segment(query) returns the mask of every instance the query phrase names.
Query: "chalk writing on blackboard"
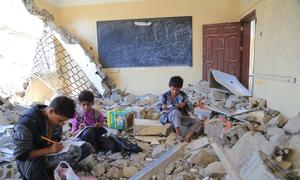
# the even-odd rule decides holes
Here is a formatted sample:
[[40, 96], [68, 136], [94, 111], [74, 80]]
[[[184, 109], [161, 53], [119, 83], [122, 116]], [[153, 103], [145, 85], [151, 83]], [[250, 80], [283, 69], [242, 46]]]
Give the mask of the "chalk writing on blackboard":
[[106, 68], [129, 67], [146, 67], [179, 66], [192, 66], [192, 17], [169, 17], [167, 18], [133, 19], [131, 20], [99, 21], [97, 23], [98, 50], [100, 63]]

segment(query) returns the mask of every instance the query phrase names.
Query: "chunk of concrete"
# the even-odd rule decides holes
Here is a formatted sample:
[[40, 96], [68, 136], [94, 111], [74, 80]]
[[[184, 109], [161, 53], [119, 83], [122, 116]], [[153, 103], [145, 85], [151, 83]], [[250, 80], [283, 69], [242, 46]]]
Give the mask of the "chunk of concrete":
[[271, 136], [269, 140], [275, 145], [276, 145], [282, 148], [287, 147], [289, 146], [289, 142], [291, 138], [291, 136], [283, 135], [273, 135], [275, 136]]
[[192, 164], [196, 164], [202, 167], [206, 167], [209, 163], [214, 162], [216, 159], [217, 158], [206, 150], [202, 149], [196, 152], [191, 156], [187, 159], [187, 162]]
[[289, 144], [289, 148], [293, 149], [292, 150], [290, 155], [289, 156], [287, 160], [290, 162], [292, 162], [294, 167], [295, 167], [296, 170], [296, 168], [300, 168], [300, 135], [295, 135], [290, 139]]
[[193, 141], [185, 146], [184, 151], [186, 153], [188, 153], [192, 151], [198, 150], [204, 147], [209, 144], [209, 141], [207, 137], [202, 137], [198, 138], [199, 139]]
[[264, 107], [266, 106], [266, 100], [262, 99], [263, 98], [249, 97], [249, 101], [251, 108]]
[[218, 101], [226, 100], [228, 97], [226, 93], [214, 90], [213, 89], [209, 95], [210, 98]]
[[277, 116], [273, 118], [269, 121], [268, 126], [276, 126], [280, 128], [282, 128], [288, 121], [288, 119], [284, 116], [280, 114], [280, 115]]
[[130, 160], [138, 163], [144, 161], [144, 160], [146, 156], [146, 154], [141, 152], [139, 153], [132, 153], [130, 157]]
[[127, 177], [128, 178], [132, 176], [138, 172], [138, 170], [135, 166], [132, 166], [128, 167], [123, 167], [123, 173], [124, 177]]
[[250, 158], [253, 153], [260, 151], [262, 151], [268, 155], [272, 155], [274, 151], [275, 147], [271, 142], [267, 141], [263, 135], [261, 133], [257, 132], [252, 135], [252, 132], [246, 132], [238, 141], [228, 152], [228, 154], [230, 158], [234, 164], [234, 166], [238, 168], [246, 162], [248, 158]]
[[204, 133], [209, 137], [217, 141], [220, 141], [218, 140], [222, 139], [223, 135], [223, 127], [224, 127], [222, 122], [218, 119], [213, 119], [208, 121], [207, 121], [206, 125], [205, 123]]
[[245, 133], [248, 131], [247, 125], [237, 125], [230, 129], [226, 132], [224, 134], [223, 138], [224, 142], [227, 146], [232, 147], [243, 135]]
[[166, 140], [166, 145], [173, 145], [175, 143], [176, 137], [176, 133], [173, 132], [169, 134]]
[[161, 124], [159, 120], [140, 119], [134, 119], [134, 122], [133, 131], [135, 135], [149, 136], [147, 135], [154, 136], [166, 136], [167, 134], [168, 129], [170, 128], [171, 124], [164, 124], [166, 125]]
[[122, 172], [119, 168], [115, 167], [113, 167], [109, 169], [107, 173], [107, 176], [110, 178], [117, 178], [121, 177], [122, 173]]
[[101, 164], [97, 164], [99, 165], [95, 166], [91, 172], [92, 175], [98, 177], [99, 177], [105, 173], [105, 167]]
[[208, 176], [213, 177], [217, 177], [222, 176], [226, 174], [225, 170], [221, 162], [219, 161], [214, 162], [209, 164], [208, 165], [204, 170], [205, 175]]
[[152, 158], [157, 158], [163, 154], [165, 151], [166, 153], [166, 148], [164, 144], [160, 145], [159, 145], [154, 148], [152, 152]]
[[275, 127], [271, 127], [267, 129], [267, 134], [266, 132], [267, 138], [269, 138], [275, 135], [283, 136], [285, 133], [283, 129], [281, 128]]
[[283, 128], [286, 131], [292, 134], [296, 134], [300, 132], [300, 116], [297, 116], [290, 118]]
[[149, 143], [142, 142], [138, 142], [137, 145], [145, 151], [148, 151], [151, 147]]
[[284, 170], [268, 157], [268, 155], [260, 151], [261, 152], [255, 152], [250, 158], [242, 167], [240, 171], [240, 175], [242, 176], [243, 180], [251, 180], [255, 179], [264, 180], [273, 180], [284, 179], [288, 179], [288, 177], [284, 172]]

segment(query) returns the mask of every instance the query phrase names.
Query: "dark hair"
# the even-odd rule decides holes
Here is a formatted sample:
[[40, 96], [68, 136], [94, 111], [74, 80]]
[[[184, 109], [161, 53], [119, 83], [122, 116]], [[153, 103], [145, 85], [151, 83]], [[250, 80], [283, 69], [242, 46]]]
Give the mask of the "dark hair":
[[183, 84], [183, 79], [179, 76], [173, 76], [172, 78], [171, 76], [169, 83], [169, 87], [173, 86], [174, 87], [178, 88], [182, 88]]
[[78, 97], [79, 104], [80, 103], [84, 101], [90, 102], [93, 103], [94, 101], [94, 96], [92, 92], [90, 91], [85, 90], [81, 92], [80, 93]]
[[71, 99], [65, 96], [59, 96], [55, 98], [54, 98], [51, 102], [49, 106], [54, 108], [54, 112], [57, 114], [68, 118], [72, 118], [74, 116], [75, 110], [76, 105], [75, 104], [74, 100]]

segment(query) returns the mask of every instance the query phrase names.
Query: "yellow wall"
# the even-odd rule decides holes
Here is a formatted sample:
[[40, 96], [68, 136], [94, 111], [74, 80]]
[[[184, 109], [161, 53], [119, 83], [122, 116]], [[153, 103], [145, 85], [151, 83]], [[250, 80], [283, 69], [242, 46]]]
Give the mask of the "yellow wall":
[[[300, 58], [300, 25], [299, 21], [300, 15], [300, 0], [241, 0], [240, 7], [240, 18], [255, 9], [257, 18], [256, 31], [254, 70], [254, 74], [265, 74], [272, 78], [255, 77], [254, 82], [254, 95], [263, 98], [267, 99], [268, 106], [278, 110], [289, 116], [296, 115], [300, 110]], [[297, 79], [297, 83], [282, 82], [286, 80], [285, 76]]]
[[[125, 89], [129, 92], [138, 95], [148, 93], [160, 94], [164, 91], [168, 89], [168, 81], [171, 76], [175, 75], [179, 75], [183, 77], [185, 81], [185, 85], [189, 83], [196, 83], [202, 79], [202, 25], [207, 24], [238, 21], [239, 17], [239, 0], [144, 0], [124, 3], [103, 4], [83, 6], [63, 7], [57, 7], [57, 10], [50, 9], [55, 13], [56, 23], [66, 27], [80, 39], [85, 49], [92, 47], [91, 53], [98, 59], [97, 46], [96, 21], [107, 20], [129, 19], [140, 18], [169, 17], [176, 16], [193, 16], [193, 67], [168, 67], [146, 68], [132, 68], [106, 69], [109, 75], [120, 89]], [[53, 8], [40, 0], [36, 4], [42, 8]]]

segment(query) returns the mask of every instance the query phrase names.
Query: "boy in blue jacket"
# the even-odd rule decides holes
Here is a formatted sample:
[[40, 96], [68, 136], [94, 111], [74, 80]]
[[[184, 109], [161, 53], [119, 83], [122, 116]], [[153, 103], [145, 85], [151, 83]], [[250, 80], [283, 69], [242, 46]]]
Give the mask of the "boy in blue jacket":
[[[183, 85], [183, 79], [179, 76], [175, 76], [170, 78], [169, 84], [170, 90], [161, 95], [160, 101], [158, 104], [158, 109], [163, 113], [161, 117], [160, 116], [160, 120], [163, 124], [168, 123], [172, 123], [173, 127], [174, 126], [177, 137], [180, 141], [183, 141], [190, 142], [192, 137], [193, 133], [198, 133], [200, 129], [200, 123], [201, 122], [196, 119], [190, 118], [188, 114], [189, 109], [188, 102], [188, 98], [187, 96], [181, 89]], [[180, 127], [183, 126], [191, 126], [186, 136], [182, 138]]]

